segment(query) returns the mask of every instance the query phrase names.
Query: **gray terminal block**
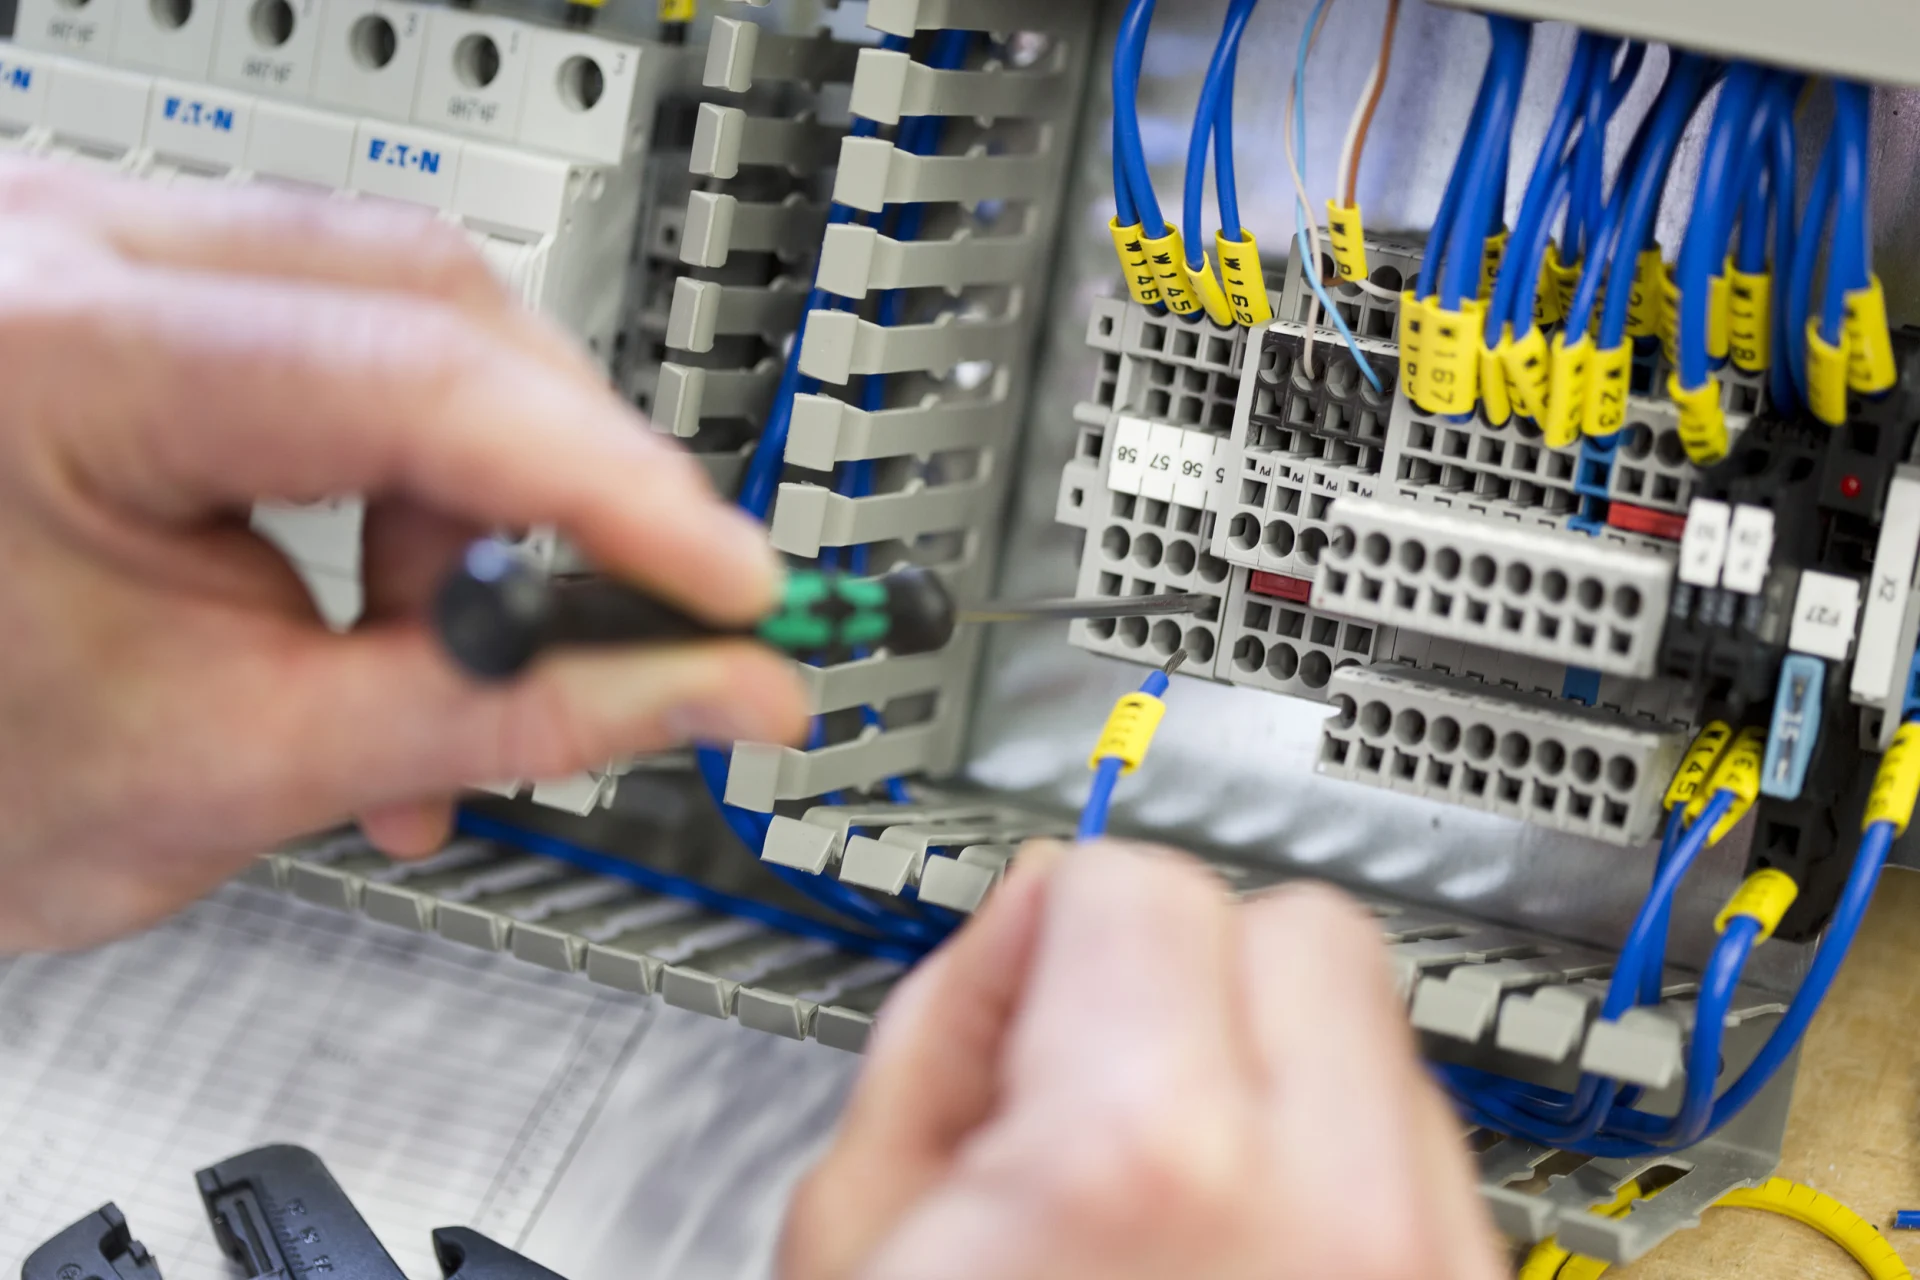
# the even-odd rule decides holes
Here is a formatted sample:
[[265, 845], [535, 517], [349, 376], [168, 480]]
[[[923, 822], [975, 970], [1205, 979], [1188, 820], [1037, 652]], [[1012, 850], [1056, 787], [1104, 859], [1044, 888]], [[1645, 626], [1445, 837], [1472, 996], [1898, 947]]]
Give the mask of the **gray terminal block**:
[[1606, 712], [1414, 670], [1378, 667], [1337, 669], [1330, 690], [1339, 712], [1323, 728], [1318, 770], [1329, 776], [1492, 812], [1623, 846], [1641, 845], [1657, 833], [1664, 817], [1663, 794], [1690, 740], [1685, 728], [1661, 728]]
[[1232, 569], [1229, 591], [1220, 628], [1220, 655], [1216, 670], [1217, 679], [1316, 701], [1327, 701], [1334, 672], [1346, 666], [1367, 666], [1383, 655], [1393, 638], [1393, 629], [1316, 610], [1300, 598], [1275, 595], [1257, 571], [1239, 567]]
[[1065, 64], [1064, 49], [1057, 48], [1034, 65], [1016, 69], [940, 70], [915, 60], [908, 52], [877, 49], [862, 50], [850, 106], [853, 115], [894, 125], [909, 116], [953, 116], [984, 119], [1007, 117], [1050, 119], [1068, 114], [1078, 105], [1071, 93], [1072, 79]]
[[685, 265], [713, 269], [724, 267], [734, 253], [765, 253], [790, 263], [808, 259], [817, 249], [827, 226], [828, 206], [794, 193], [779, 201], [746, 201], [728, 193], [696, 191], [689, 194], [679, 242], [679, 258]]
[[1075, 590], [1077, 597], [1117, 598], [1184, 592], [1205, 593], [1209, 602], [1194, 614], [1079, 621], [1070, 624], [1069, 642], [1091, 651], [1156, 666], [1164, 664], [1177, 650], [1186, 650], [1182, 674], [1212, 678], [1219, 653], [1219, 629], [1229, 590], [1230, 567], [1207, 550], [1211, 540], [1211, 513], [1184, 505], [1110, 491], [1103, 487], [1083, 495], [1089, 518]]
[[860, 51], [857, 45], [839, 42], [824, 30], [812, 35], [790, 35], [739, 19], [717, 16], [713, 21], [704, 65], [703, 84], [708, 88], [743, 94], [757, 86], [786, 80], [815, 85], [852, 80]]
[[1334, 536], [1312, 594], [1315, 607], [1432, 634], [1615, 674], [1642, 677], [1653, 675], [1674, 575], [1674, 563], [1661, 555], [1599, 545], [1585, 536], [1497, 522], [1416, 505], [1391, 504], [1375, 499], [1341, 498], [1333, 505]]
[[1031, 277], [1042, 246], [1028, 236], [974, 236], [965, 232], [948, 238], [904, 241], [883, 235], [874, 227], [838, 223], [826, 229], [822, 244], [816, 286], [838, 296], [861, 300], [871, 292], [904, 288], [956, 289], [974, 286], [1012, 284]]
[[1398, 384], [1398, 345], [1375, 339], [1358, 339], [1359, 350], [1382, 387], [1377, 391], [1366, 378], [1354, 353], [1342, 342], [1316, 341], [1309, 352], [1306, 326], [1282, 321], [1259, 331], [1256, 344], [1250, 341], [1242, 378], [1245, 430], [1235, 432], [1247, 448], [1269, 449], [1294, 458], [1378, 474]]
[[691, 155], [691, 171], [698, 176], [723, 179], [737, 178], [742, 168], [765, 167], [784, 169], [800, 177], [833, 165], [846, 129], [826, 124], [805, 113], [793, 119], [749, 115], [743, 108], [703, 102], [698, 109]]
[[1581, 452], [1578, 445], [1558, 450], [1548, 448], [1538, 428], [1516, 416], [1495, 427], [1478, 411], [1459, 423], [1422, 411], [1402, 392], [1395, 399], [1386, 443], [1382, 493], [1486, 520], [1559, 530], [1581, 507], [1574, 485]]
[[1219, 512], [1213, 545], [1214, 554], [1238, 566], [1309, 582], [1317, 576], [1332, 539], [1332, 507], [1342, 497], [1374, 497], [1380, 482], [1377, 474], [1363, 469], [1319, 462], [1284, 450], [1245, 447], [1237, 452], [1237, 470], [1230, 462], [1214, 492], [1215, 509]]
[[[1321, 276], [1331, 301], [1356, 338], [1396, 342], [1400, 292], [1414, 286], [1423, 257], [1423, 248], [1410, 243], [1369, 238], [1365, 241], [1372, 291], [1340, 280], [1323, 238]], [[1301, 270], [1298, 253], [1289, 255], [1279, 306], [1274, 310], [1278, 321], [1307, 325], [1317, 303]], [[1342, 339], [1321, 308], [1317, 327], [1321, 340], [1339, 343]]]
[[781, 373], [776, 361], [767, 357], [751, 368], [710, 369], [672, 361], [661, 364], [653, 404], [653, 421], [658, 428], [685, 440], [697, 435], [703, 422], [718, 419], [736, 419], [758, 424], [763, 421], [776, 393]]
[[780, 336], [796, 329], [810, 292], [807, 283], [787, 276], [777, 279], [768, 286], [739, 286], [682, 276], [675, 284], [666, 337], [669, 347], [700, 353], [710, 352], [719, 337], [758, 337], [771, 344]]

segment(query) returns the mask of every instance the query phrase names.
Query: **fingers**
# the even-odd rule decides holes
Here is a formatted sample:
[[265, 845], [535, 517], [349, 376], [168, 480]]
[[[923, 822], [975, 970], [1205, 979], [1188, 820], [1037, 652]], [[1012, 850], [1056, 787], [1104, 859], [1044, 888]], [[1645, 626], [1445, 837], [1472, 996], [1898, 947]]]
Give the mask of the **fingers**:
[[362, 529], [365, 617], [371, 620], [390, 620], [419, 616], [427, 610], [449, 570], [468, 545], [485, 534], [485, 529], [471, 521], [452, 517], [405, 499], [387, 499], [368, 506]]
[[[694, 742], [797, 741], [808, 723], [806, 699], [789, 661], [756, 644], [743, 641], [555, 655], [508, 686], [480, 686], [457, 674], [422, 624], [383, 625], [345, 637], [300, 635], [257, 676], [226, 685], [224, 696], [250, 709], [264, 756], [281, 760], [266, 790], [336, 814], [453, 793], [462, 787], [509, 778], [558, 778], [612, 761]], [[409, 839], [422, 828], [417, 815], [387, 819]], [[273, 683], [271, 691], [252, 687], [263, 679]]]
[[[696, 462], [654, 433], [603, 387], [556, 372], [441, 303], [300, 284], [188, 276], [141, 269], [58, 296], [0, 306], [0, 360], [19, 411], [73, 426], [36, 441], [54, 457], [42, 470], [128, 512], [176, 524], [265, 494], [298, 501], [345, 492], [397, 495], [486, 527], [560, 526], [599, 565], [717, 623], [748, 622], [771, 607], [778, 570], [761, 528], [716, 499]], [[112, 379], [48, 376], [76, 363], [116, 371]]]
[[1061, 851], [1058, 845], [1034, 845], [1025, 850], [1008, 880], [952, 941], [905, 980], [883, 1009], [861, 1078], [832, 1150], [795, 1195], [782, 1245], [780, 1274], [788, 1280], [813, 1280], [848, 1275], [899, 1222], [908, 1209], [948, 1174], [962, 1141], [989, 1117], [999, 1095], [1005, 1035], [1018, 1005], [1039, 929], [1048, 869]]
[[392, 858], [406, 859], [426, 857], [440, 850], [452, 835], [455, 803], [451, 797], [424, 801], [400, 801], [365, 811], [357, 817], [363, 835], [378, 849]]
[[489, 269], [464, 230], [426, 210], [384, 200], [332, 200], [265, 185], [156, 187], [85, 169], [10, 158], [0, 162], [0, 212], [13, 218], [39, 218], [79, 225], [132, 260], [179, 269], [304, 280], [372, 290], [418, 294], [457, 306], [487, 325], [524, 342], [554, 364], [585, 375], [591, 366], [570, 340], [517, 305]]
[[[1374, 921], [1351, 900], [1325, 887], [1305, 885], [1282, 890], [1246, 906], [1240, 958], [1250, 991], [1249, 1013], [1267, 1084], [1270, 1149], [1282, 1158], [1281, 1182], [1290, 1189], [1294, 1212], [1320, 1229], [1303, 1236], [1300, 1274], [1380, 1278], [1434, 1274], [1435, 1265], [1460, 1256], [1435, 1251], [1435, 1241], [1459, 1231], [1434, 1211], [1441, 1202], [1474, 1224], [1485, 1212], [1434, 1181], [1447, 1145], [1458, 1151], [1458, 1132], [1436, 1128], [1431, 1086], [1424, 1076]], [[1457, 1166], [1450, 1171], [1471, 1201], [1473, 1181]], [[1447, 1271], [1439, 1274], [1481, 1277], [1480, 1271]], [[1365, 1199], [1351, 1195], [1355, 1185], [1369, 1188]]]

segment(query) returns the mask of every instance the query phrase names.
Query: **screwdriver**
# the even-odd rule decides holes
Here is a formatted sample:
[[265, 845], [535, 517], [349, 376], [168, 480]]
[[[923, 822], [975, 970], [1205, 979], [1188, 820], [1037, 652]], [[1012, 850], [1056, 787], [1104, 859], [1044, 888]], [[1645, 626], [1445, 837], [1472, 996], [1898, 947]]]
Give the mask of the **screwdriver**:
[[628, 585], [600, 575], [551, 575], [504, 541], [489, 539], [472, 543], [439, 586], [432, 620], [443, 645], [463, 671], [484, 682], [512, 679], [549, 648], [630, 645], [735, 635], [750, 637], [795, 656], [884, 647], [897, 657], [928, 653], [946, 646], [960, 623], [1149, 616], [1194, 612], [1211, 598], [1198, 593], [1087, 600], [1050, 600], [996, 604], [960, 611], [942, 580], [932, 571], [911, 566], [877, 578], [808, 570], [789, 573], [777, 609], [756, 626], [728, 629], [702, 622]]

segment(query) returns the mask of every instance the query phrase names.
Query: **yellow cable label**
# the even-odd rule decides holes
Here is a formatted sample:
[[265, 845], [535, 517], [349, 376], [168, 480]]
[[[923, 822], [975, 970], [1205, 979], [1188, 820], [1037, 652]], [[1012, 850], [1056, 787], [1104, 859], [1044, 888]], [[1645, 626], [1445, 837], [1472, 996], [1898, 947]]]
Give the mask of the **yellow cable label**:
[[1898, 377], [1891, 342], [1883, 289], [1876, 274], [1866, 288], [1848, 292], [1845, 302], [1845, 330], [1848, 358], [1848, 383], [1851, 390], [1875, 396], [1892, 388]]
[[1735, 367], [1749, 373], [1765, 372], [1771, 365], [1771, 278], [1766, 272], [1751, 274], [1732, 270], [1728, 277], [1728, 354]]
[[1707, 466], [1725, 457], [1729, 446], [1729, 436], [1718, 381], [1710, 375], [1701, 387], [1690, 390], [1682, 387], [1677, 371], [1668, 377], [1668, 392], [1678, 411], [1678, 433], [1690, 460], [1697, 466]]
[[1421, 355], [1427, 324], [1427, 304], [1410, 288], [1402, 292], [1399, 313], [1399, 329], [1401, 384], [1415, 404], [1424, 407], [1425, 393], [1421, 384], [1423, 375]]
[[1168, 223], [1166, 234], [1157, 238], [1143, 238], [1143, 243], [1167, 310], [1176, 316], [1187, 317], [1201, 313], [1204, 309], [1203, 301], [1195, 289], [1187, 268], [1185, 248], [1178, 228]]
[[1732, 805], [1709, 834], [1709, 844], [1716, 844], [1737, 825], [1759, 797], [1767, 734], [1765, 730], [1753, 726], [1742, 730], [1719, 760], [1705, 784], [1686, 807], [1688, 822], [1697, 821], [1714, 798], [1722, 791], [1732, 792], [1735, 798]]
[[1238, 323], [1249, 328], [1272, 322], [1273, 315], [1264, 277], [1259, 249], [1252, 233], [1243, 230], [1243, 239], [1237, 242], [1226, 239], [1222, 233], [1216, 233], [1216, 252], [1227, 303]]
[[1156, 275], [1139, 224], [1123, 228], [1116, 217], [1110, 220], [1110, 231], [1130, 297], [1138, 305], [1152, 307], [1160, 305], [1162, 298]]
[[1873, 783], [1863, 819], [1862, 831], [1881, 821], [1893, 823], [1897, 834], [1904, 834], [1911, 820], [1920, 788], [1920, 722], [1911, 722], [1902, 725], [1896, 732], [1893, 742], [1883, 757]]
[[[660, 0], [659, 9], [659, 19], [665, 23], [688, 23], [693, 21], [696, 15], [696, 0]], [[589, 0], [596, 5], [602, 4], [605, 0]]]
[[1582, 428], [1588, 436], [1605, 437], [1616, 433], [1624, 427], [1632, 363], [1632, 345], [1624, 341], [1612, 348], [1593, 350]]
[[1716, 933], [1723, 933], [1736, 916], [1750, 917], [1760, 924], [1759, 942], [1763, 942], [1771, 938], [1787, 911], [1798, 897], [1799, 887], [1790, 875], [1776, 869], [1763, 869], [1750, 875], [1713, 921]]
[[1717, 1202], [1718, 1206], [1757, 1209], [1788, 1217], [1823, 1234], [1846, 1251], [1862, 1268], [1869, 1280], [1901, 1280], [1910, 1274], [1893, 1245], [1870, 1223], [1828, 1195], [1777, 1176], [1758, 1188], [1731, 1191]]
[[1572, 298], [1577, 287], [1581, 269], [1581, 263], [1564, 263], [1560, 258], [1558, 244], [1549, 244], [1543, 260], [1541, 295], [1547, 302], [1536, 302], [1536, 321], [1548, 325], [1561, 323], [1570, 311]]
[[1678, 335], [1680, 319], [1680, 292], [1676, 276], [1671, 266], [1663, 266], [1659, 286], [1659, 336], [1664, 354], [1669, 364], [1678, 364]]
[[1428, 306], [1421, 346], [1420, 376], [1427, 398], [1422, 407], [1433, 413], [1451, 415], [1472, 413], [1478, 399], [1479, 351], [1483, 337], [1484, 310], [1477, 299], [1465, 299], [1457, 311], [1447, 311], [1436, 305]]
[[1123, 762], [1123, 775], [1133, 773], [1144, 760], [1153, 737], [1165, 714], [1166, 706], [1164, 701], [1149, 694], [1138, 692], [1121, 697], [1111, 714], [1089, 760], [1089, 769], [1097, 770], [1104, 759], [1117, 758]]
[[1330, 198], [1327, 203], [1329, 233], [1336, 270], [1341, 279], [1349, 283], [1359, 283], [1370, 278], [1362, 227], [1362, 214], [1359, 205], [1340, 206]]
[[1491, 425], [1502, 426], [1512, 418], [1512, 403], [1505, 370], [1505, 353], [1513, 347], [1510, 325], [1504, 327], [1499, 341], [1491, 348], [1484, 345], [1484, 332], [1479, 358], [1480, 399], [1485, 420]]
[[1694, 739], [1665, 794], [1664, 806], [1668, 811], [1692, 801], [1733, 735], [1731, 725], [1717, 720], [1708, 723]]
[[1503, 225], [1499, 231], [1484, 240], [1478, 285], [1478, 298], [1483, 304], [1491, 300], [1499, 272], [1510, 241], [1510, 230]]
[[1210, 320], [1220, 327], [1229, 328], [1235, 326], [1236, 318], [1212, 266], [1205, 258], [1203, 252], [1200, 266], [1196, 268], [1190, 266], [1186, 269], [1189, 281], [1200, 298]]
[[1545, 417], [1540, 422], [1546, 445], [1555, 449], [1569, 447], [1579, 438], [1584, 417], [1588, 382], [1593, 349], [1591, 336], [1584, 334], [1575, 342], [1568, 343], [1564, 330], [1554, 336], [1551, 346], [1552, 357]]
[[1530, 329], [1523, 337], [1501, 342], [1500, 358], [1505, 370], [1508, 394], [1516, 410], [1523, 416], [1538, 421], [1547, 411], [1551, 357], [1545, 333], [1537, 326]]
[[1709, 277], [1706, 347], [1709, 358], [1715, 361], [1725, 361], [1729, 355], [1730, 341], [1730, 291], [1731, 262], [1729, 260], [1722, 272]]
[[1844, 425], [1847, 415], [1849, 358], [1844, 327], [1839, 346], [1826, 342], [1819, 332], [1820, 318], [1814, 317], [1808, 320], [1806, 328], [1806, 366], [1808, 407], [1819, 420], [1835, 428]]
[[1661, 331], [1662, 283], [1666, 278], [1666, 267], [1659, 249], [1645, 249], [1637, 257], [1627, 305], [1626, 335], [1633, 338], [1658, 336]]

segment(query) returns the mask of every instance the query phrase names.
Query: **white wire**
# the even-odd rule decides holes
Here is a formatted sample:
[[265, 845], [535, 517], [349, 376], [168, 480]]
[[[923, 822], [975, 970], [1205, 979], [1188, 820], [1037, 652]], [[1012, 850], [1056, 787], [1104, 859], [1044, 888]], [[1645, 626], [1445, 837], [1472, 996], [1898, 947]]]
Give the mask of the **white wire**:
[[1335, 199], [1347, 190], [1353, 169], [1361, 126], [1366, 117], [1368, 104], [1376, 91], [1383, 70], [1381, 55], [1377, 54], [1375, 61], [1350, 119], [1343, 143], [1335, 181]]
[[[1300, 264], [1303, 273], [1312, 271], [1317, 279], [1322, 261], [1318, 227], [1298, 157], [1295, 153], [1293, 142], [1294, 105], [1299, 88], [1296, 74], [1290, 77], [1282, 130], [1285, 155], [1297, 196], [1297, 218], [1304, 220], [1310, 261]], [[1320, 309], [1318, 298], [1309, 288], [1309, 302], [1302, 354], [1302, 370], [1310, 380], [1314, 377], [1313, 350]], [[1332, 6], [1329, 0], [1308, 38], [1308, 56], [1316, 44]]]

